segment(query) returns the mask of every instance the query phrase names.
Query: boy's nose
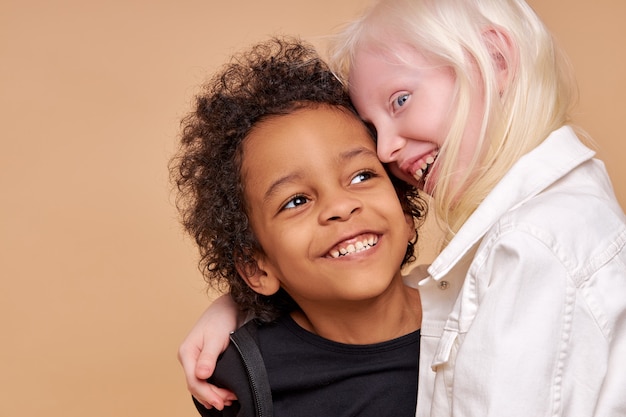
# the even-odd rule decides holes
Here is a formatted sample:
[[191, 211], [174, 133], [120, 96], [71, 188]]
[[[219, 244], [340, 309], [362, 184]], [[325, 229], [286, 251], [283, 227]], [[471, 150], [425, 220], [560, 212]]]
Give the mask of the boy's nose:
[[329, 199], [324, 208], [320, 213], [320, 222], [323, 224], [339, 221], [346, 221], [360, 211], [362, 207], [361, 201], [353, 196], [347, 195], [340, 193], [335, 193], [334, 195], [326, 197]]

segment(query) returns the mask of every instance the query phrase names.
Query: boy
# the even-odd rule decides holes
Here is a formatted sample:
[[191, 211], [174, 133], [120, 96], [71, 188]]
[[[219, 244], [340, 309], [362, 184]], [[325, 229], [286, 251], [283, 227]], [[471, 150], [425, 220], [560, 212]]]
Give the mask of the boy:
[[[355, 112], [343, 87], [311, 48], [297, 41], [272, 39], [237, 57], [208, 83], [197, 99], [195, 111], [183, 120], [181, 147], [171, 172], [180, 192], [178, 202], [185, 228], [196, 239], [201, 255], [200, 266], [210, 285], [225, 284], [241, 311], [256, 318], [234, 334], [231, 345], [220, 359], [211, 382], [234, 391], [239, 401], [221, 411], [196, 405], [203, 416], [351, 416], [414, 416], [421, 315], [419, 293], [404, 285], [400, 268], [412, 258], [417, 235], [415, 220], [421, 220], [426, 207], [413, 188], [391, 180], [376, 155], [375, 141]], [[251, 341], [252, 352], [263, 359], [248, 358], [246, 343]], [[258, 392], [269, 391], [265, 398]]]

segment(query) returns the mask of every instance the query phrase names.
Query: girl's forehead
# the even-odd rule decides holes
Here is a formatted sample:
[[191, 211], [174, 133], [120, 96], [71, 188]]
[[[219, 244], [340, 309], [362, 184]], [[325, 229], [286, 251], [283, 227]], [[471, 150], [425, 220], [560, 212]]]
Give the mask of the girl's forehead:
[[398, 42], [389, 45], [384, 43], [365, 46], [355, 51], [353, 61], [350, 70], [350, 75], [352, 75], [370, 70], [368, 64], [378, 63], [399, 69], [405, 68], [430, 66], [442, 64], [435, 57], [418, 49], [413, 46]]

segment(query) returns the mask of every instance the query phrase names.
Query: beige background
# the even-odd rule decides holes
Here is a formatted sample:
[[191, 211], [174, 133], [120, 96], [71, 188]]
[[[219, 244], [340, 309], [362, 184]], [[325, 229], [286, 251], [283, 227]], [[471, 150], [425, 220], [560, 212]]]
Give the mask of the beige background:
[[[234, 0], [126, 1], [94, 2], [73, 0], [37, 1], [0, 0], [0, 417], [45, 415], [49, 417], [109, 416], [195, 416], [176, 357], [177, 346], [208, 301], [196, 265], [196, 251], [180, 231], [169, 191], [166, 164], [174, 148], [180, 116], [186, 111], [198, 84], [235, 50], [275, 33], [299, 34], [313, 40], [328, 33], [359, 10], [367, 0]], [[533, 0], [534, 4], [570, 54], [579, 79], [581, 98], [577, 119], [597, 140], [623, 206], [626, 201], [626, 168], [621, 159], [625, 149], [622, 132], [626, 66], [626, 3], [622, 0]]]

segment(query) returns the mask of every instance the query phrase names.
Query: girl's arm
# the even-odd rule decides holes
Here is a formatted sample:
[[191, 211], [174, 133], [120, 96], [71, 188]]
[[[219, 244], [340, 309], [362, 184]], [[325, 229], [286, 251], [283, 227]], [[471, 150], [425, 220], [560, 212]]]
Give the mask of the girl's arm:
[[213, 373], [218, 356], [225, 350], [229, 343], [229, 334], [238, 327], [238, 310], [235, 304], [228, 295], [223, 295], [215, 300], [204, 312], [180, 346], [178, 352], [178, 358], [183, 368], [190, 393], [203, 405], [207, 408], [215, 407], [220, 410], [237, 398], [229, 391], [210, 384], [206, 381]]

